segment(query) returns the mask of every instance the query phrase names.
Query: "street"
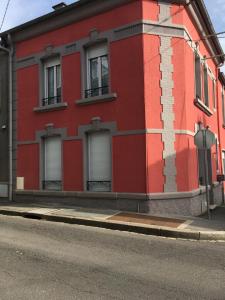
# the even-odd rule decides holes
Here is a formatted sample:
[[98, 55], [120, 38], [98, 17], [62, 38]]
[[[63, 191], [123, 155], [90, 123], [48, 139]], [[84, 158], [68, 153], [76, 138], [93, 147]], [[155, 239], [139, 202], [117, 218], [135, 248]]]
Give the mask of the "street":
[[13, 217], [0, 216], [0, 299], [33, 299], [140, 299], [225, 299], [225, 243], [219, 242], [201, 242], [170, 239], [109, 230], [98, 228], [94, 228]]

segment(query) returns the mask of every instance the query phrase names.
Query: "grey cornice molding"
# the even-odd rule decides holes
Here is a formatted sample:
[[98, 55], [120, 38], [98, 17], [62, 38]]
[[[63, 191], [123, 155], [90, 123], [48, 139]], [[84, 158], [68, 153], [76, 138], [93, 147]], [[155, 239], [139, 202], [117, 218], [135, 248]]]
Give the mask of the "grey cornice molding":
[[[146, 20], [139, 20], [134, 22], [111, 30], [99, 33], [99, 38], [109, 39], [107, 41], [111, 42], [119, 40], [140, 34], [148, 34], [164, 36], [170, 36], [182, 38], [191, 38], [185, 27], [181, 25], [165, 24], [160, 24], [159, 22], [155, 22]], [[77, 40], [65, 45], [58, 46], [53, 48], [53, 53], [62, 55], [60, 56], [64, 56], [83, 50], [83, 45], [87, 44], [89, 40], [88, 37], [84, 37], [83, 39]], [[44, 50], [30, 56], [21, 58], [16, 61], [16, 69], [24, 68], [38, 63], [43, 58], [45, 54]]]
[[[106, 11], [112, 9], [117, 6], [133, 1], [131, 0], [109, 0], [105, 1], [99, 0], [81, 0], [79, 1], [59, 10], [43, 16], [4, 32], [0, 34], [0, 37], [5, 36], [10, 33], [14, 42], [21, 41], [62, 27], [81, 20]], [[187, 9], [193, 18], [198, 27], [200, 33], [204, 35], [211, 34], [215, 34], [215, 31], [211, 22], [209, 15], [205, 6], [203, 0], [198, 0], [196, 4], [196, 1], [187, 6]], [[221, 54], [224, 53], [217, 37], [205, 41], [212, 54]], [[186, 0], [160, 0], [158, 2], [171, 4], [171, 2], [183, 5], [189, 2]], [[214, 59], [218, 64], [224, 62], [223, 57]]]
[[[106, 126], [107, 128], [111, 128], [112, 136], [124, 136], [135, 135], [156, 134], [161, 134], [167, 131], [163, 129], [145, 129], [127, 130], [123, 131], [117, 130], [116, 123], [114, 122], [110, 122], [112, 123], [103, 123], [103, 126]], [[81, 134], [81, 131], [87, 131], [87, 130], [92, 128], [92, 125], [88, 124], [89, 125], [84, 125], [82, 130], [78, 128], [78, 131], [80, 131], [77, 136], [68, 136], [64, 134], [62, 139], [68, 141], [77, 140], [81, 140], [82, 138], [83, 133]], [[195, 134], [196, 133], [189, 130], [179, 129], [175, 129], [174, 131], [176, 135], [185, 135], [192, 136], [192, 138]], [[18, 141], [17, 140], [17, 145], [23, 145], [36, 144], [40, 141], [37, 139], [36, 140]]]
[[[109, 43], [136, 35], [141, 34], [145, 34], [174, 37], [183, 38], [191, 41], [192, 39], [188, 31], [185, 26], [177, 24], [163, 24], [159, 22], [152, 21], [146, 20], [139, 20], [134, 22], [111, 30], [99, 33], [100, 38], [108, 36]], [[73, 53], [81, 51], [82, 46], [89, 41], [88, 37], [84, 37], [83, 39], [77, 40], [65, 45], [58, 46], [53, 49], [54, 53], [60, 53], [61, 56], [65, 56]], [[18, 69], [31, 66], [31, 65], [38, 64], [39, 60], [46, 54], [43, 50], [42, 52], [34, 54], [30, 56], [21, 58], [16, 61], [16, 69]], [[216, 53], [211, 48], [213, 55]], [[217, 61], [218, 64], [218, 58]]]

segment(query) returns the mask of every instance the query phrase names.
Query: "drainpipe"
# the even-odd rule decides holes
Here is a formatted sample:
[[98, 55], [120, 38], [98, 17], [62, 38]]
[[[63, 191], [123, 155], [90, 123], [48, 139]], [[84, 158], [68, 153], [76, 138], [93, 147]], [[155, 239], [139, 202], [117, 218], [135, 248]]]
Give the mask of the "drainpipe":
[[9, 177], [8, 196], [9, 200], [12, 201], [13, 199], [13, 185], [12, 166], [12, 152], [13, 148], [12, 137], [12, 92], [12, 72], [13, 52], [13, 48], [11, 42], [11, 37], [12, 36], [8, 35], [8, 40], [10, 44], [10, 47], [8, 48], [5, 47], [0, 45], [0, 51], [3, 51], [7, 53], [8, 55], [8, 59], [9, 85], [9, 103], [8, 110], [9, 108], [8, 116], [9, 140], [9, 149], [8, 147], [9, 155]]

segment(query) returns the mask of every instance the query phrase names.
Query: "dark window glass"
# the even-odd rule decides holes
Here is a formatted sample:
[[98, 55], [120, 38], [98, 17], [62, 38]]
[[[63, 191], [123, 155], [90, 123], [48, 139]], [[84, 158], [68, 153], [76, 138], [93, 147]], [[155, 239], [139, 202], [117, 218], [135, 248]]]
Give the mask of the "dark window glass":
[[108, 60], [108, 56], [104, 56], [102, 57], [101, 58], [101, 74], [102, 90], [102, 94], [104, 94], [108, 93], [108, 89], [109, 75]]
[[204, 101], [206, 106], [209, 106], [209, 102], [208, 91], [208, 73], [207, 68], [208, 67], [204, 66]]
[[196, 94], [196, 98], [200, 99], [202, 98], [202, 94], [201, 77], [201, 63], [199, 55], [196, 52], [195, 55], [195, 80]]

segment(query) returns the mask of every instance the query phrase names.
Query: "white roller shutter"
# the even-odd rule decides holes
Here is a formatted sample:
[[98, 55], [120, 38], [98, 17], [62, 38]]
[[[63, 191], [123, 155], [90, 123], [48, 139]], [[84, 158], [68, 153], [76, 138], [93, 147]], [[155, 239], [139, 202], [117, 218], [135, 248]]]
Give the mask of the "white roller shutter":
[[90, 59], [96, 58], [102, 56], [107, 55], [108, 53], [108, 49], [107, 44], [98, 44], [100, 45], [96, 45], [92, 47], [89, 47], [87, 50], [87, 58]]
[[44, 148], [45, 168], [45, 180], [47, 183], [47, 188], [52, 189], [57, 189], [58, 186], [59, 188], [59, 182], [61, 182], [61, 166], [61, 141], [60, 137], [49, 137], [44, 140]]
[[102, 191], [109, 191], [111, 183], [111, 140], [110, 133], [106, 131], [101, 131], [103, 132], [98, 132], [92, 133], [88, 135], [88, 171], [90, 186], [89, 190]]

